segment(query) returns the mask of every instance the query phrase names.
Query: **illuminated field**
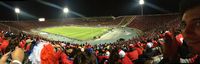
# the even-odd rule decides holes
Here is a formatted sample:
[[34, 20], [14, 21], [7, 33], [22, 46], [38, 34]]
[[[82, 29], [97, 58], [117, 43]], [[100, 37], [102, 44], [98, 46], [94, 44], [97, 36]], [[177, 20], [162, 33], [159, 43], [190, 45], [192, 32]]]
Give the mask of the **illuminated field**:
[[88, 40], [93, 39], [93, 37], [97, 36], [101, 36], [103, 34], [107, 31], [110, 29], [108, 28], [106, 28], [102, 27], [104, 28], [100, 27], [102, 28], [97, 27], [99, 28], [93, 27], [85, 27], [71, 26], [63, 26], [59, 27], [54, 27], [41, 29], [41, 31], [53, 34], [56, 34], [71, 38], [77, 39], [80, 40]]

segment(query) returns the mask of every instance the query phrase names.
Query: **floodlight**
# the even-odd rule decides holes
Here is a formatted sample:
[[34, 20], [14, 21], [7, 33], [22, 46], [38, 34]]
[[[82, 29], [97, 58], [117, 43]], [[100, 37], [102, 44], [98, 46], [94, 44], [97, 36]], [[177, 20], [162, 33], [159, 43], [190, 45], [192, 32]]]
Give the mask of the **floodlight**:
[[43, 22], [41, 21], [45, 21], [45, 18], [39, 18], [38, 21]]
[[68, 13], [69, 11], [69, 9], [68, 8], [64, 8], [63, 11], [64, 13]]
[[144, 3], [144, 0], [140, 0], [139, 3], [141, 5], [145, 4]]
[[15, 8], [15, 13], [18, 13], [16, 14], [20, 13], [20, 9], [19, 8]]

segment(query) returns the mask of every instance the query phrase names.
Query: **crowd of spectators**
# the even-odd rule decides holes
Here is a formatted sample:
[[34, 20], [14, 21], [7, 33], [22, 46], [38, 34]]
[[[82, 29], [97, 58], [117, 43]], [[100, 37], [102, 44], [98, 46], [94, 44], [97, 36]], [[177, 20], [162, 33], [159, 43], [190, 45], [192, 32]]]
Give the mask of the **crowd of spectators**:
[[[116, 42], [108, 44], [102, 44], [92, 45], [88, 43], [82, 44], [75, 44], [57, 41], [52, 41], [48, 40], [38, 37], [34, 37], [30, 35], [24, 34], [26, 33], [15, 34], [11, 32], [3, 32], [3, 30], [0, 34], [0, 44], [1, 42], [0, 48], [1, 58], [2, 56], [1, 62], [6, 63], [10, 62], [28, 64], [26, 63], [39, 64], [144, 64], [145, 63], [150, 64], [148, 63], [153, 64], [163, 62], [165, 62], [164, 59], [170, 57], [170, 53], [174, 53], [178, 50], [181, 50], [179, 55], [184, 57], [177, 61], [179, 61], [183, 63], [192, 63], [192, 60], [186, 58], [194, 57], [194, 58], [198, 57], [194, 54], [190, 54], [189, 56], [184, 55], [189, 53], [189, 50], [188, 53], [181, 53], [189, 48], [186, 47], [188, 46], [182, 47], [184, 44], [182, 33], [181, 35], [180, 32], [165, 31], [167, 32], [156, 34], [160, 36], [153, 38], [155, 39], [147, 39], [146, 37], [134, 38], [125, 42], [122, 38]], [[177, 42], [178, 43], [172, 43], [172, 38], [175, 37]], [[170, 47], [176, 48], [178, 49], [173, 50], [172, 51]], [[172, 58], [173, 60], [176, 58]]]

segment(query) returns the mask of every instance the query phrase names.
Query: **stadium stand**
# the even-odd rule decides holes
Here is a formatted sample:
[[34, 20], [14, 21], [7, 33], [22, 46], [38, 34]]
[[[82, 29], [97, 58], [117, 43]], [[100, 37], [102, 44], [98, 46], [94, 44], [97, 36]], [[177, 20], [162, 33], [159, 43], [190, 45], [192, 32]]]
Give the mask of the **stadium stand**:
[[177, 19], [179, 15], [177, 14], [168, 14], [164, 15], [150, 15], [142, 16], [138, 16], [132, 21], [133, 22], [129, 24], [128, 27], [137, 28], [145, 32], [151, 30], [156, 29], [156, 28], [164, 26], [165, 28], [165, 24], [169, 24], [167, 23], [169, 22], [173, 23], [175, 19]]
[[[13, 21], [1, 22], [2, 24], [17, 28], [23, 30], [28, 30], [37, 28], [48, 27], [56, 26], [69, 25], [75, 25], [90, 26], [116, 26], [122, 18], [115, 18], [117, 19], [112, 20], [114, 19], [99, 20], [98, 21], [96, 20], [94, 21], [93, 19], [89, 20], [91, 19], [87, 19], [87, 21], [84, 19], [68, 19], [64, 21], [54, 20], [48, 20], [44, 22], [32, 21], [18, 21], [20, 22]], [[103, 17], [102, 19], [104, 19]]]

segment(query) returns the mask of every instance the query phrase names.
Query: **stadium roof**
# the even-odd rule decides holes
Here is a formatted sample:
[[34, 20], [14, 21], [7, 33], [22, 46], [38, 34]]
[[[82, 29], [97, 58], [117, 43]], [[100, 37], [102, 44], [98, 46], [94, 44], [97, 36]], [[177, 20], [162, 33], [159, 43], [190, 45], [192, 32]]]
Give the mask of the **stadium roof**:
[[[16, 16], [15, 12], [12, 10], [16, 7], [17, 7], [24, 12], [19, 14], [20, 19], [30, 19], [43, 17], [47, 19], [52, 19], [61, 18], [64, 16], [62, 8], [63, 9], [64, 7], [68, 7], [70, 12], [67, 15], [67, 17], [90, 17], [109, 16], [115, 16], [134, 15], [140, 15], [141, 9], [141, 8], [138, 2], [140, 1], [138, 0], [26, 0], [10, 1], [4, 0], [6, 1], [0, 1], [0, 20], [15, 20]], [[178, 4], [180, 0], [144, 0], [145, 2], [145, 4], [143, 6], [144, 11], [144, 15], [147, 14], [160, 14], [173, 13], [177, 13], [179, 8], [178, 7], [179, 4]]]

